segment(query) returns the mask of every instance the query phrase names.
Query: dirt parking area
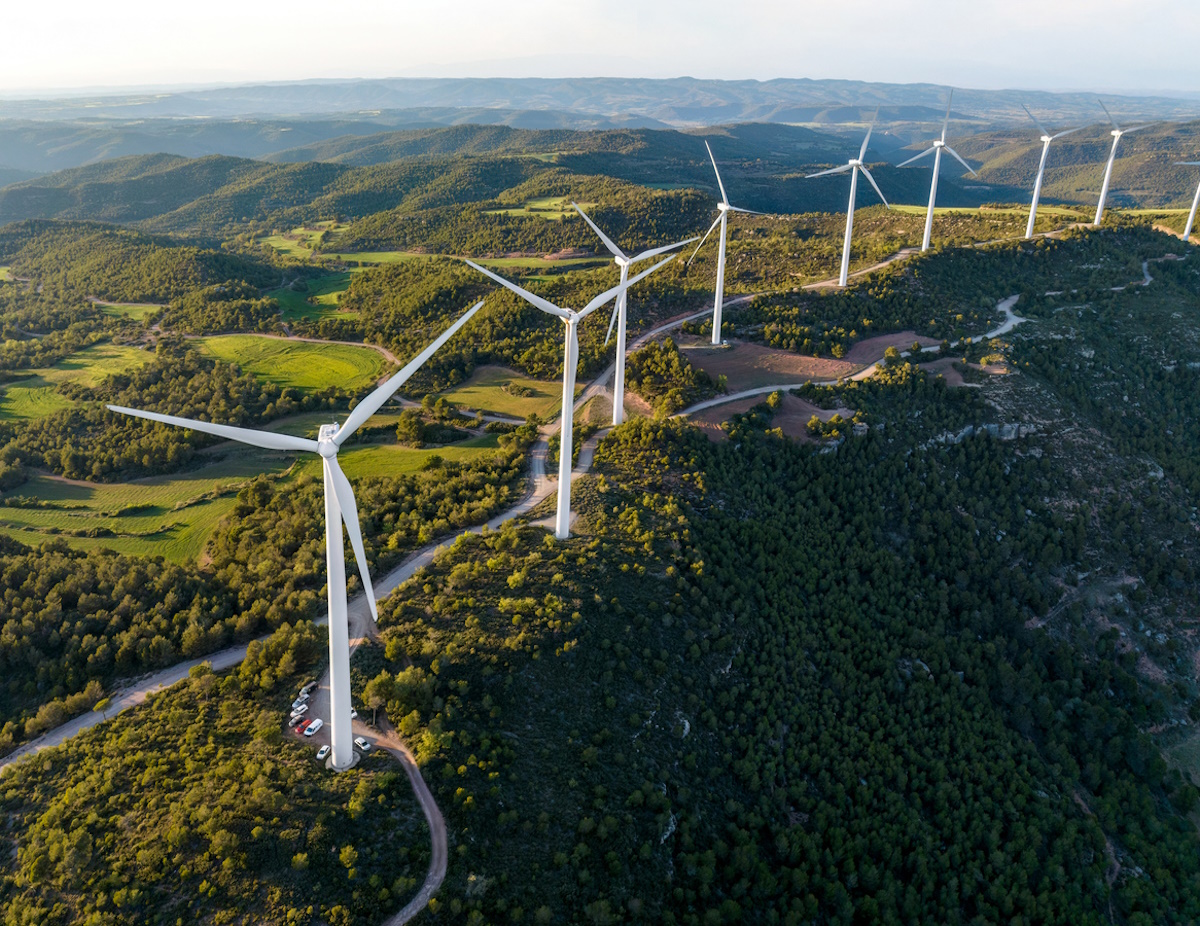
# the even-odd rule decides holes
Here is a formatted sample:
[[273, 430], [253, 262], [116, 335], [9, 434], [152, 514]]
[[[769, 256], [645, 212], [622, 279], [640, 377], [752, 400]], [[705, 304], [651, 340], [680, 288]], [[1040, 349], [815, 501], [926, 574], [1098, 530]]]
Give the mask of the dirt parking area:
[[895, 347], [902, 351], [910, 349], [914, 342], [920, 343], [922, 347], [938, 345], [941, 341], [931, 338], [917, 335], [913, 330], [873, 337], [857, 342], [850, 350], [846, 359], [857, 366], [874, 363], [881, 359], [887, 347]]

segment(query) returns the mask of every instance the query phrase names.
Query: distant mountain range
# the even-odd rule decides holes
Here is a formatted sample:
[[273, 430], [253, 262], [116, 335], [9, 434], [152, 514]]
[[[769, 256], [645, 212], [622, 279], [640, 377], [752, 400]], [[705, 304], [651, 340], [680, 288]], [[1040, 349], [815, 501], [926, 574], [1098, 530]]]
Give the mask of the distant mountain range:
[[[395, 131], [471, 124], [533, 129], [691, 128], [752, 122], [798, 124], [835, 132], [864, 125], [879, 108], [879, 121], [902, 146], [925, 137], [944, 112], [947, 88], [932, 84], [891, 84], [833, 80], [722, 81], [685, 79], [419, 79], [308, 81], [177, 92], [84, 97], [68, 99], [0, 101], [0, 183], [11, 181], [5, 169], [43, 173], [117, 157], [161, 152], [196, 158], [211, 154], [293, 161], [326, 153], [344, 160], [353, 138]], [[956, 91], [953, 117], [959, 136], [1029, 124], [1020, 104], [1028, 104], [1045, 122], [1096, 123], [1103, 115], [1093, 94], [961, 89]], [[1117, 118], [1185, 120], [1200, 114], [1200, 101], [1163, 96], [1105, 98]]]

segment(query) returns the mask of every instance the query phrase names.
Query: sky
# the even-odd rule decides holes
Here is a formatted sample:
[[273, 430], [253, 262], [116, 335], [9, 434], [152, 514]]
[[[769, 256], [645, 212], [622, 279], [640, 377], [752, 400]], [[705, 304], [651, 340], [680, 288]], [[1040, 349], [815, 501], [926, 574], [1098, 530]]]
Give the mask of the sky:
[[411, 0], [361, 0], [345, 5], [322, 0], [287, 0], [281, 3], [211, 0], [200, 4], [135, 1], [11, 0], [3, 22], [4, 48], [0, 58], [0, 97], [16, 98], [74, 89], [168, 87], [322, 78], [377, 77], [690, 77], [727, 79], [834, 78], [904, 83], [929, 82], [976, 88], [1082, 89], [1124, 92], [1200, 91], [1195, 42], [1200, 35], [1200, 2], [1189, 0], [864, 0], [850, 5], [831, 0], [690, 0], [686, 3], [642, 0], [516, 0], [506, 4], [481, 0], [415, 3]]

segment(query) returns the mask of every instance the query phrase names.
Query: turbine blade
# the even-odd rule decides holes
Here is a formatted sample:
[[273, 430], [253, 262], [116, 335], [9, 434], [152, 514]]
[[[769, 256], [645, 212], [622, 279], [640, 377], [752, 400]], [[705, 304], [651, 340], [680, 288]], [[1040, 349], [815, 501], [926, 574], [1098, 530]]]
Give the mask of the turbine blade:
[[572, 202], [573, 206], [597, 235], [612, 254], [617, 257], [621, 258], [625, 258], [625, 254], [605, 234], [576, 203]]
[[699, 240], [700, 236], [694, 236], [688, 239], [648, 250], [640, 253], [629, 259], [628, 264], [632, 265], [643, 260], [680, 248], [691, 242]]
[[1052, 136], [1051, 135], [1051, 140], [1054, 140], [1076, 132], [1081, 130], [1084, 127], [1077, 127], [1066, 130], [1060, 132]]
[[583, 318], [634, 284], [675, 259], [675, 255], [671, 255], [631, 278], [625, 284], [620, 284], [606, 291], [593, 299], [581, 310], [575, 314], [575, 318]]
[[715, 160], [710, 147], [706, 139], [705, 144], [709, 154], [716, 174], [718, 185], [720, 189], [723, 204], [729, 205], [727, 195], [719, 174]]
[[869, 143], [870, 138], [877, 120], [879, 110], [878, 105], [868, 129], [868, 130], [861, 147], [858, 160], [862, 161], [864, 159]]
[[614, 327], [618, 317], [619, 311], [619, 297], [618, 300], [615, 304], [608, 328], [604, 344], [605, 348], [611, 339]]
[[1119, 127], [1107, 109], [1102, 100], [1098, 100], [1108, 119], [1112, 125], [1114, 129], [1120, 131]]
[[[343, 521], [353, 549], [373, 620], [378, 621], [377, 605], [372, 582], [369, 573], [361, 532], [358, 509], [352, 487], [339, 464], [337, 459], [335, 455], [326, 460], [331, 472], [332, 481]], [[337, 529], [332, 524], [327, 529]]]
[[1024, 103], [1022, 106], [1031, 120], [1036, 125], [1043, 135], [1050, 136], [1051, 133], [1034, 117], [1032, 113]]
[[1126, 134], [1144, 129], [1152, 126], [1158, 124], [1155, 122], [1144, 124], [1123, 130], [1123, 134]]
[[847, 164], [839, 167], [826, 170], [805, 176], [805, 179], [809, 179], [829, 175], [837, 174], [846, 172], [851, 169], [851, 165]]
[[687, 262], [688, 266], [690, 264], [711, 233], [721, 221], [721, 217], [720, 214], [703, 237], [695, 250]]
[[954, 88], [950, 88], [948, 102], [941, 137], [942, 142], [944, 143], [946, 138], [948, 127], [948, 123], [950, 116]]
[[768, 213], [737, 207], [730, 206], [728, 211], [748, 214], [761, 215], [768, 215]]
[[906, 166], [930, 154], [934, 153], [935, 148], [930, 148], [911, 158], [895, 166], [900, 167]]
[[198, 431], [266, 449], [304, 451], [317, 452], [318, 444], [314, 440], [289, 435], [242, 428], [188, 419], [152, 412], [111, 405], [106, 405], [107, 409], [113, 412]]
[[1174, 162], [1174, 166], [1200, 166], [1200, 160], [1195, 162]]
[[492, 279], [501, 285], [519, 295], [532, 305], [547, 313], [566, 319], [570, 317], [571, 313], [528, 291], [506, 279], [468, 260], [464, 260], [468, 265]]
[[943, 148], [963, 165], [973, 176], [977, 176], [976, 172], [969, 166], [961, 156], [950, 147], [948, 145]]
[[333, 438], [335, 445], [339, 446], [355, 431], [380, 409], [409, 378], [467, 322], [477, 313], [484, 303], [480, 300], [402, 369], [373, 391], [356, 406]]
[[882, 200], [885, 206], [890, 210], [890, 206], [869, 171], [865, 166], [859, 168], [866, 177]]

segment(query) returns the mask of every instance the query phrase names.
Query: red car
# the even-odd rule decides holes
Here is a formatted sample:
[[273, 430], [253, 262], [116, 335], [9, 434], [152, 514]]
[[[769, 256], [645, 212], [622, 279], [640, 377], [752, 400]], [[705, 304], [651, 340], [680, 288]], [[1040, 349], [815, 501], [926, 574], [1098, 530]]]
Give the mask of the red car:
[[302, 720], [295, 728], [297, 733], [304, 733], [306, 729], [312, 722], [312, 720]]

